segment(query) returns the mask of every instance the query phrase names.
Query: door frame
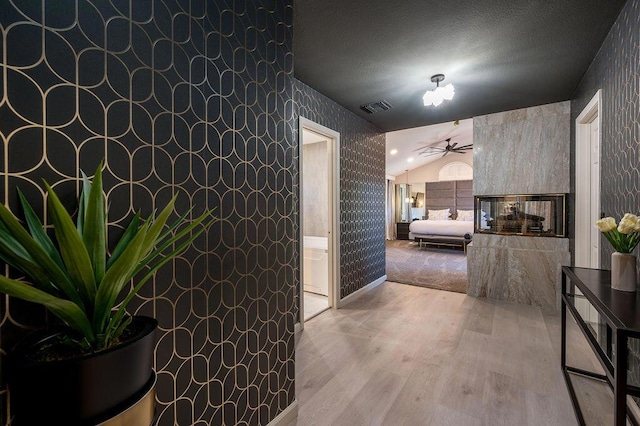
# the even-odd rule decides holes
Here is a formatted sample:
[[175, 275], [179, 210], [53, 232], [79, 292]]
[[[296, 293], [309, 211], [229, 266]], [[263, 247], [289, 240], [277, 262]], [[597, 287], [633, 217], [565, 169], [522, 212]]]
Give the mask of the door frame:
[[340, 133], [327, 127], [321, 125], [301, 116], [298, 125], [298, 157], [299, 171], [298, 175], [299, 199], [299, 244], [300, 250], [299, 285], [298, 294], [299, 308], [298, 321], [295, 325], [296, 331], [304, 329], [304, 301], [303, 292], [304, 264], [303, 240], [304, 236], [304, 218], [303, 207], [304, 191], [302, 175], [303, 153], [303, 130], [311, 131], [327, 138], [327, 148], [329, 159], [329, 200], [331, 205], [329, 209], [329, 232], [328, 236], [329, 260], [329, 272], [328, 301], [331, 309], [337, 309], [340, 293], [340, 231], [339, 200], [340, 188], [340, 155]]
[[[576, 141], [575, 148], [576, 157], [575, 176], [576, 187], [575, 212], [575, 266], [582, 267], [599, 268], [600, 256], [598, 250], [598, 265], [591, 265], [591, 227], [596, 225], [591, 223], [591, 218], [584, 214], [577, 214], [577, 212], [590, 212], [593, 207], [599, 212], [601, 204], [598, 196], [597, 206], [592, 206], [590, 201], [591, 187], [591, 124], [596, 118], [598, 122], [599, 150], [599, 165], [601, 158], [602, 128], [601, 90], [599, 89], [575, 120]], [[600, 180], [598, 180], [598, 194], [600, 194]]]

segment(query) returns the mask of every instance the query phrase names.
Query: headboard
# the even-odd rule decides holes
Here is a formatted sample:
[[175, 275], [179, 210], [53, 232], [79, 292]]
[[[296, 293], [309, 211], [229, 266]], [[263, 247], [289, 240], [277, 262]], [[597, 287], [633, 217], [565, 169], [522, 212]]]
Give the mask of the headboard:
[[425, 215], [428, 215], [428, 209], [437, 210], [449, 208], [451, 212], [452, 219], [455, 219], [457, 215], [457, 209], [470, 210], [474, 210], [473, 187], [473, 180], [459, 180], [457, 181], [426, 182], [425, 207]]

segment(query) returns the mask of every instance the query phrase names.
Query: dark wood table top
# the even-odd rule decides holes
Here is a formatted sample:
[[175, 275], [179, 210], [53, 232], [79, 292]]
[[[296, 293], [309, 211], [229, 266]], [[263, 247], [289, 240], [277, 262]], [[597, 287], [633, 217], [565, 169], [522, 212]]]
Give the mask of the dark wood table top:
[[640, 292], [627, 292], [611, 289], [611, 271], [607, 270], [563, 266], [562, 270], [567, 276], [594, 306], [599, 311], [613, 323], [617, 328], [640, 334]]

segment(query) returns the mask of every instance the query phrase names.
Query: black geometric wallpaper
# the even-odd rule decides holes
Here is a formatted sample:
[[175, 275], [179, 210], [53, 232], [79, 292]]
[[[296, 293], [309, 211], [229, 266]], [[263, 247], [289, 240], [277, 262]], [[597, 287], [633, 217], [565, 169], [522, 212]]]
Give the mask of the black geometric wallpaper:
[[[194, 215], [213, 206], [219, 219], [187, 252], [159, 271], [154, 281], [147, 284], [133, 306], [137, 313], [157, 317], [159, 325], [154, 363], [159, 375], [157, 399], [158, 425], [265, 425], [294, 401], [294, 349], [295, 295], [298, 287], [297, 182], [297, 143], [294, 137], [292, 31], [292, 0], [19, 0], [0, 0], [1, 63], [0, 76], [0, 200], [20, 215], [15, 190], [18, 185], [45, 216], [41, 179], [51, 182], [71, 209], [80, 187], [79, 169], [91, 174], [100, 160], [105, 159], [104, 179], [109, 201], [110, 234], [115, 237], [137, 209], [145, 216], [178, 193], [177, 213], [195, 205]], [[6, 352], [16, 340], [46, 320], [43, 311], [32, 305], [3, 298], [0, 309], [1, 354]], [[371, 196], [384, 181], [382, 173], [366, 187], [351, 188], [348, 178], [343, 185], [347, 203], [381, 201]], [[367, 229], [366, 241], [344, 238], [346, 246], [361, 254], [361, 245], [378, 246], [384, 244], [382, 228], [377, 235]], [[345, 292], [359, 285], [348, 249], [343, 266], [348, 277]], [[383, 274], [384, 259], [372, 261], [364, 253], [357, 256], [379, 276]], [[7, 421], [6, 393], [3, 389], [2, 423]], [[350, 213], [342, 223], [361, 218]], [[347, 165], [352, 160], [346, 143]]]
[[[640, 21], [640, 0], [630, 0], [625, 5], [598, 53], [580, 84], [572, 100], [572, 143], [575, 147], [575, 120], [580, 113], [598, 90], [602, 89], [601, 170], [601, 206], [604, 213], [619, 220], [627, 212], [640, 214]], [[603, 238], [601, 242], [601, 260], [603, 269], [610, 269], [610, 261], [613, 250], [610, 244]]]
[[298, 115], [336, 131], [340, 133], [340, 298], [343, 298], [385, 275], [385, 232], [384, 228], [385, 160], [385, 134], [374, 126], [298, 80], [294, 79], [294, 97]]
[[[601, 200], [602, 212], [619, 220], [626, 213], [640, 214], [640, 0], [629, 0], [622, 10], [601, 48], [581, 82], [572, 100], [572, 136], [575, 134], [575, 119], [599, 89], [602, 90], [601, 116], [602, 122], [601, 135]], [[629, 381], [636, 386], [640, 386], [640, 340], [632, 340], [629, 345], [630, 358], [629, 367]], [[614, 248], [602, 237], [601, 242], [601, 268], [611, 269], [611, 254]], [[575, 135], [570, 142], [575, 148]], [[572, 158], [572, 164], [575, 169], [575, 158]], [[574, 185], [571, 192], [575, 193]], [[573, 169], [571, 175], [575, 176]], [[638, 249], [633, 253], [638, 254]]]

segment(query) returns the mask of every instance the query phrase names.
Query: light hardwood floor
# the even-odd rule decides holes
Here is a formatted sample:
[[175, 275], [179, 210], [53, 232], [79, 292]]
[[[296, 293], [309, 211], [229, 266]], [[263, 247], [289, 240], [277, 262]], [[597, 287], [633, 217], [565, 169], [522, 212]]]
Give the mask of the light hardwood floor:
[[[292, 425], [569, 425], [577, 424], [560, 367], [560, 314], [553, 312], [542, 312], [539, 308], [475, 298], [462, 294], [387, 282], [342, 309], [327, 311], [305, 323], [305, 328], [298, 336], [296, 351], [296, 394], [299, 406], [298, 418]], [[612, 396], [606, 385], [589, 381], [584, 385], [578, 382], [585, 417], [590, 425], [612, 425]], [[572, 365], [598, 372], [599, 366], [575, 325], [569, 336], [569, 352]]]

